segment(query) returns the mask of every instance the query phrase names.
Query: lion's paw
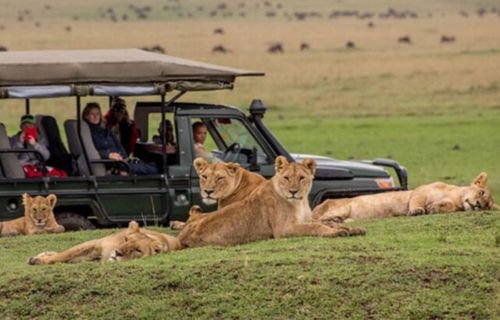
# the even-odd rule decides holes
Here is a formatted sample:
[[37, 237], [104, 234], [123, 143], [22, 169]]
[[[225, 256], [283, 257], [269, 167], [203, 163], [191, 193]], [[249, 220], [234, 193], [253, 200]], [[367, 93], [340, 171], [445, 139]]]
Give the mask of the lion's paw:
[[46, 264], [46, 258], [56, 254], [56, 252], [53, 252], [49, 251], [47, 252], [43, 252], [33, 257], [30, 257], [27, 263], [31, 265]]
[[415, 208], [409, 211], [408, 215], [411, 216], [421, 215], [425, 214], [425, 209], [421, 207], [416, 207], [418, 208]]

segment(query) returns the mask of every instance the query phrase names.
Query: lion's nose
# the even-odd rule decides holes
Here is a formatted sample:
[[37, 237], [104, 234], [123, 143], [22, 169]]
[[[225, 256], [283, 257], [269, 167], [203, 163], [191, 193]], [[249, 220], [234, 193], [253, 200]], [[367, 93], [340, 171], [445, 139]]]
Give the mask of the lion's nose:
[[289, 191], [293, 197], [294, 196], [296, 195], [294, 194], [297, 194], [299, 190], [289, 190]]
[[205, 192], [207, 195], [208, 196], [209, 196], [215, 191], [213, 190], [205, 190]]

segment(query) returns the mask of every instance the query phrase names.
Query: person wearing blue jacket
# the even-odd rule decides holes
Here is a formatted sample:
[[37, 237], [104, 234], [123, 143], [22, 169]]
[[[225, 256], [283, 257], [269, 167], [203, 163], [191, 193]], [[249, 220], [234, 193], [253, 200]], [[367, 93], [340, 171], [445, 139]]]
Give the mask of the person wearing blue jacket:
[[[117, 161], [125, 161], [127, 158], [127, 154], [124, 148], [108, 127], [107, 129], [103, 122], [103, 118], [100, 106], [97, 102], [89, 102], [83, 110], [82, 118], [88, 124], [94, 144], [102, 159], [109, 159]], [[154, 174], [158, 173], [158, 169], [155, 163], [146, 163], [141, 160], [133, 162], [129, 162], [130, 174], [145, 175]], [[124, 168], [120, 167], [121, 171]]]

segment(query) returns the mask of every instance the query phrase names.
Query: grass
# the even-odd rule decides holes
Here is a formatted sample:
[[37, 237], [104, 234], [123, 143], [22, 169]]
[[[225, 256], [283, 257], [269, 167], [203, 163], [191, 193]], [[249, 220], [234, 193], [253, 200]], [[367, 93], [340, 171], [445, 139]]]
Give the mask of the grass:
[[[480, 8], [498, 8], [497, 1], [369, 1], [283, 1], [277, 18], [267, 18], [263, 1], [246, 1], [246, 17], [208, 17], [208, 12], [223, 2], [218, 0], [170, 2], [156, 0], [144, 1], [136, 6], [151, 5], [154, 10], [147, 20], [136, 20], [125, 2], [114, 0], [75, 2], [55, 0], [49, 2], [6, 0], [0, 12], [0, 44], [11, 50], [117, 48], [162, 45], [170, 55], [236, 67], [266, 71], [266, 78], [238, 79], [235, 91], [191, 93], [183, 101], [222, 103], [247, 108], [253, 98], [262, 98], [269, 110], [264, 121], [290, 151], [325, 155], [340, 159], [394, 158], [409, 169], [410, 187], [437, 180], [466, 185], [481, 171], [488, 171], [490, 187], [496, 199], [500, 199], [499, 139], [500, 107], [500, 17], [491, 12], [481, 19], [474, 12]], [[214, 318], [441, 319], [492, 319], [500, 317], [499, 281], [500, 214], [487, 212], [389, 219], [356, 223], [369, 229], [367, 236], [344, 239], [297, 238], [265, 241], [228, 248], [205, 248], [189, 250], [117, 264], [88, 263], [34, 267], [26, 265], [27, 258], [45, 250], [62, 250], [80, 242], [110, 234], [110, 230], [0, 239], [0, 319], [17, 319]], [[333, 10], [386, 11], [388, 7], [415, 10], [419, 19], [371, 19], [376, 27], [367, 28], [369, 20], [325, 18]], [[74, 116], [74, 99], [49, 99], [31, 102], [32, 112], [55, 115], [61, 127], [64, 120]], [[24, 110], [24, 101], [0, 101], [1, 120], [13, 135]], [[324, 18], [289, 22], [284, 13], [321, 11]], [[129, 21], [112, 22], [99, 13], [112, 6], [119, 16], [129, 14]], [[266, 52], [269, 43], [282, 41], [286, 54], [272, 55]], [[233, 51], [227, 55], [211, 54], [212, 47], [220, 43]], [[181, 16], [174, 10], [162, 10], [163, 5], [180, 6], [183, 13], [192, 12], [193, 17]], [[440, 35], [456, 36], [456, 43], [439, 44]], [[398, 36], [410, 35], [412, 45], [397, 44]], [[25, 8], [32, 12], [21, 22], [16, 19]], [[346, 41], [355, 41], [356, 50], [345, 50]], [[307, 42], [312, 49], [301, 53], [300, 42]], [[225, 35], [213, 35], [214, 28], [224, 28]], [[232, 11], [240, 2], [226, 1]], [[106, 106], [106, 99], [87, 98], [83, 101], [97, 100]], [[461, 9], [470, 15], [462, 18]], [[135, 99], [127, 99], [130, 107]]]
[[500, 137], [497, 133], [497, 127], [500, 120], [500, 112], [490, 112], [485, 114], [479, 113], [467, 115], [445, 116], [416, 116], [396, 117], [324, 118], [310, 117], [302, 119], [288, 119], [280, 121], [270, 121], [272, 130], [289, 150], [295, 152], [326, 155], [338, 159], [371, 159], [383, 157], [397, 160], [408, 169], [410, 188], [437, 180], [459, 185], [468, 185], [482, 170], [489, 174], [489, 185], [495, 197], [500, 200], [500, 169], [498, 165], [498, 151], [491, 146], [500, 144]]
[[35, 318], [39, 319], [72, 318], [90, 319], [139, 318], [246, 318], [310, 318], [458, 319], [491, 319], [498, 315], [497, 293], [499, 288], [498, 269], [498, 246], [495, 239], [499, 235], [500, 215], [488, 212], [387, 219], [357, 223], [369, 229], [365, 237], [329, 239], [323, 238], [296, 238], [264, 241], [228, 248], [212, 247], [192, 249], [121, 263], [83, 263], [75, 265], [31, 266], [26, 265], [27, 258], [44, 250], [60, 250], [86, 240], [106, 235], [110, 230], [0, 239], [0, 313], [3, 319]]

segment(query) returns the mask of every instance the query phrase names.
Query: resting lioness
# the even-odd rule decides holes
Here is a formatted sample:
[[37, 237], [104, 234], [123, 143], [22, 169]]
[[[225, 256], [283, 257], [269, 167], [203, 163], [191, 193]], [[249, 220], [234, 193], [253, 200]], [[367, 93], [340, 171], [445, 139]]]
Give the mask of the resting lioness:
[[327, 200], [316, 207], [313, 212], [313, 221], [317, 221], [322, 223], [341, 222], [350, 219], [354, 220], [361, 219], [382, 218], [382, 217], [406, 215], [408, 212], [408, 207], [411, 191], [400, 191], [396, 192], [391, 192], [369, 195], [360, 196], [352, 198], [348, 198]]
[[52, 194], [46, 197], [39, 196], [31, 197], [27, 194], [23, 194], [23, 203], [25, 208], [24, 212], [24, 216], [10, 221], [0, 222], [0, 236], [4, 237], [6, 236], [27, 235], [47, 233], [60, 233], [65, 231], [64, 227], [58, 224], [53, 214], [53, 210], [57, 201], [56, 195]]
[[487, 185], [487, 173], [482, 172], [475, 178], [469, 186], [461, 187], [448, 184], [441, 182], [437, 182], [421, 186], [415, 189], [412, 193], [409, 203], [409, 215], [417, 215], [427, 213], [436, 213], [440, 212], [444, 213], [460, 211], [485, 210], [489, 209], [494, 210], [498, 209], [498, 205], [496, 205], [490, 192]]
[[272, 179], [264, 182], [244, 200], [234, 203], [207, 215], [200, 215], [198, 206], [192, 207], [192, 214], [198, 217], [186, 225], [178, 236], [183, 246], [192, 247], [210, 245], [234, 245], [263, 239], [296, 236], [323, 236], [332, 237], [365, 234], [364, 229], [359, 228], [331, 227], [316, 223], [309, 222], [312, 214], [309, 205], [308, 196], [312, 186], [316, 165], [315, 160], [305, 159], [303, 163], [289, 163], [284, 156], [278, 156], [275, 162], [276, 173]]
[[313, 220], [324, 223], [337, 222], [342, 222], [348, 219], [358, 219], [381, 218], [391, 216], [429, 214], [441, 212], [451, 212], [460, 211], [498, 209], [487, 187], [487, 173], [481, 173], [468, 187], [460, 187], [439, 182], [421, 186], [412, 191], [390, 192], [372, 195], [368, 195], [352, 198], [328, 200], [315, 208], [313, 214]]
[[33, 265], [38, 264], [52, 264], [62, 262], [101, 261], [116, 261], [143, 257], [180, 249], [180, 243], [177, 238], [164, 234], [150, 230], [140, 228], [137, 222], [131, 221], [127, 229], [118, 232], [102, 238], [88, 241], [61, 252], [44, 252], [30, 258], [28, 263]]
[[[242, 200], [247, 197], [262, 183], [267, 180], [258, 174], [249, 171], [241, 167], [236, 163], [216, 163], [210, 164], [204, 159], [199, 157], [193, 161], [193, 165], [200, 179], [200, 188], [203, 202], [207, 204], [218, 204], [218, 210], [232, 203]], [[182, 229], [186, 223], [179, 221], [171, 221], [170, 227], [174, 229]]]

